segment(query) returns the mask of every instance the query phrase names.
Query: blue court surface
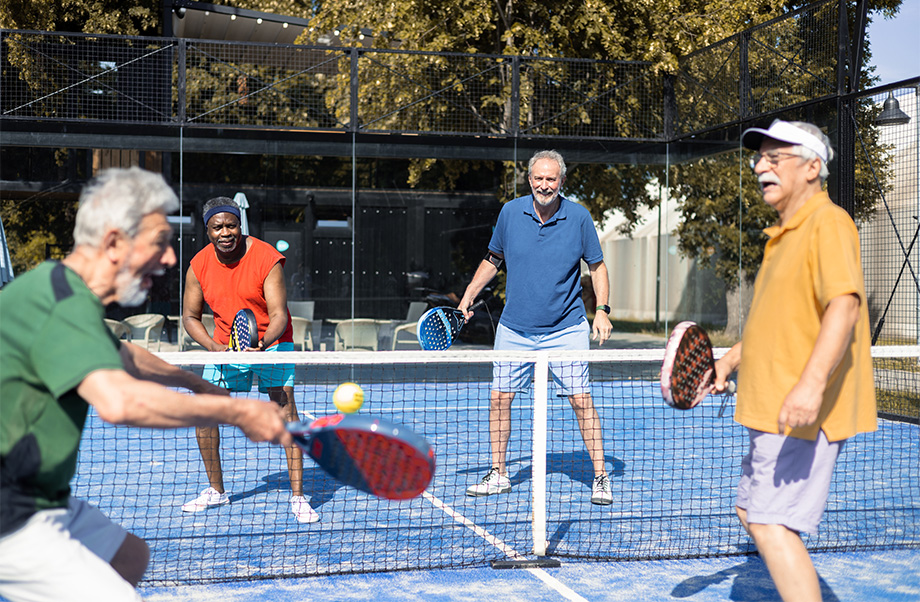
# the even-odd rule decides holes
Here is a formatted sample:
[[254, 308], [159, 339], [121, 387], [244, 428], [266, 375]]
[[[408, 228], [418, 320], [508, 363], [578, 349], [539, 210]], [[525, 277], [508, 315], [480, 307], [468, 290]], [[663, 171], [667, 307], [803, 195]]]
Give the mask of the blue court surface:
[[[420, 498], [392, 503], [340, 485], [307, 458], [303, 467], [304, 494], [321, 516], [320, 523], [298, 524], [289, 511], [290, 483], [282, 449], [247, 441], [235, 428], [220, 429], [224, 479], [232, 503], [193, 514], [179, 510], [207, 484], [194, 432], [190, 429], [159, 431], [115, 427], [89, 417], [73, 493], [99, 506], [109, 517], [149, 542], [152, 558], [141, 593], [149, 601], [362, 600], [694, 600], [780, 600], [771, 579], [733, 513], [734, 491], [747, 440], [727, 401], [711, 397], [691, 412], [677, 412], [661, 402], [660, 389], [645, 365], [592, 365], [592, 397], [603, 427], [603, 453], [614, 502], [606, 507], [590, 503], [593, 466], [568, 399], [550, 394], [546, 420], [545, 555], [561, 563], [560, 567], [492, 569], [491, 562], [534, 557], [536, 508], [533, 434], [541, 429], [532, 393], [518, 395], [510, 412], [515, 431], [509, 442], [507, 464], [513, 491], [499, 496], [471, 497], [465, 491], [490, 468], [489, 428], [490, 361], [480, 366], [299, 366], [295, 396], [304, 419], [335, 413], [330, 394], [339, 382], [361, 382], [367, 398], [363, 411], [408, 426], [429, 440], [436, 451], [437, 469], [429, 489]], [[920, 428], [916, 423], [881, 420], [879, 431], [851, 439], [838, 466], [820, 532], [807, 538], [827, 600], [920, 600]]]
[[[604, 453], [615, 502], [607, 507], [589, 503], [593, 468], [568, 399], [554, 396], [549, 400], [546, 463], [546, 553], [561, 564], [560, 568], [492, 569], [491, 562], [533, 556], [532, 440], [536, 419], [532, 394], [521, 394], [511, 408], [515, 432], [508, 447], [508, 468], [513, 490], [501, 496], [469, 497], [464, 492], [489, 469], [488, 412], [489, 382], [469, 367], [456, 374], [431, 374], [432, 366], [416, 367], [390, 380], [373, 365], [365, 372], [304, 374], [294, 389], [299, 411], [307, 418], [336, 412], [329, 399], [336, 383], [354, 379], [362, 383], [368, 399], [364, 411], [404, 424], [427, 438], [435, 448], [439, 467], [426, 494], [410, 501], [387, 502], [338, 484], [307, 459], [304, 463], [304, 493], [322, 517], [318, 524], [297, 524], [288, 508], [290, 485], [281, 449], [249, 442], [235, 428], [222, 429], [221, 450], [231, 504], [189, 515], [178, 508], [206, 484], [193, 432], [126, 429], [104, 425], [94, 416], [85, 436], [74, 493], [98, 504], [110, 517], [148, 541], [153, 552], [143, 595], [150, 600], [728, 600], [779, 600], [769, 576], [734, 514], [733, 497], [746, 438], [721, 400], [711, 398], [691, 412], [678, 412], [662, 404], [656, 382], [622, 377], [615, 367], [594, 366], [593, 399], [605, 428]], [[814, 553], [827, 600], [920, 600], [920, 499], [915, 495], [920, 445], [917, 424], [881, 420], [879, 432], [851, 439], [839, 464], [821, 530], [805, 540]]]
[[[685, 600], [695, 602], [737, 601], [742, 602], [780, 602], [779, 596], [764, 565], [756, 555], [701, 559], [634, 562], [564, 563], [561, 568], [497, 570], [489, 568], [404, 572], [273, 580], [254, 582], [142, 589], [142, 594], [148, 602], [212, 601], [233, 602], [324, 600], [393, 602], [400, 601], [636, 601]], [[848, 601], [920, 602], [920, 549], [854, 553], [817, 553], [812, 556], [820, 578], [824, 602]]]

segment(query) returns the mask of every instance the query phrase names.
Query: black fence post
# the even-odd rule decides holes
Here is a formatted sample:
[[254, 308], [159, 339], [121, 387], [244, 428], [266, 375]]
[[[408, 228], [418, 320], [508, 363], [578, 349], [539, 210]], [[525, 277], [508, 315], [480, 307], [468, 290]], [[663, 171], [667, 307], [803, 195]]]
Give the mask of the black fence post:
[[177, 102], [177, 120], [180, 125], [184, 125], [187, 117], [187, 42], [185, 39], [177, 39]]
[[358, 67], [359, 51], [356, 47], [349, 50], [350, 56], [350, 121], [348, 131], [353, 132], [357, 132], [359, 125], [359, 71]]
[[855, 164], [856, 142], [855, 121], [853, 117], [853, 100], [844, 96], [848, 93], [851, 85], [847, 82], [857, 76], [849, 72], [853, 66], [849, 65], [850, 55], [849, 49], [850, 41], [846, 1], [840, 0], [838, 7], [838, 55], [837, 84], [837, 123], [836, 194], [832, 194], [833, 200], [853, 217], [855, 210]]

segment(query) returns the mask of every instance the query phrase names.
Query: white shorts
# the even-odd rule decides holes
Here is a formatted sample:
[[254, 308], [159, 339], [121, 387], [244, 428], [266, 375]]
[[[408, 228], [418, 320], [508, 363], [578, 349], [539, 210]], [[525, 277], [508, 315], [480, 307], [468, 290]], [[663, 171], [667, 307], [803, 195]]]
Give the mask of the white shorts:
[[86, 502], [72, 497], [67, 509], [44, 510], [35, 514], [19, 529], [0, 538], [0, 594], [13, 602], [28, 600], [89, 602], [142, 601], [133, 586], [123, 579], [109, 564], [128, 534], [124, 529], [110, 520], [100, 511]]

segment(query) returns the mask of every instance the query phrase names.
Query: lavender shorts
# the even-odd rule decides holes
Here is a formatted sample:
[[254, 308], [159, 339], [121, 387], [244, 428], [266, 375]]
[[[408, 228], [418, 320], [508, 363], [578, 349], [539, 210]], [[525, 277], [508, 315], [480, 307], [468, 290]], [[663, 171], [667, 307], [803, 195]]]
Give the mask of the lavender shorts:
[[736, 506], [747, 511], [748, 524], [779, 524], [797, 532], [816, 533], [826, 505], [832, 475], [836, 461], [845, 441], [829, 442], [821, 430], [816, 440], [812, 441], [749, 429], [750, 448], [742, 463], [742, 476], [738, 486]]

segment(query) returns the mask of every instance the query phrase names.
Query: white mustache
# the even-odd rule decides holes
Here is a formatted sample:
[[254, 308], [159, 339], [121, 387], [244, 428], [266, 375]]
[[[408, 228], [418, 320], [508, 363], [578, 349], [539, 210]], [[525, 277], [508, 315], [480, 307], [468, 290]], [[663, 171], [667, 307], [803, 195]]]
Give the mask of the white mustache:
[[774, 174], [766, 172], [758, 176], [758, 181], [762, 187], [766, 184], [772, 184], [779, 185], [780, 183], [779, 178]]

